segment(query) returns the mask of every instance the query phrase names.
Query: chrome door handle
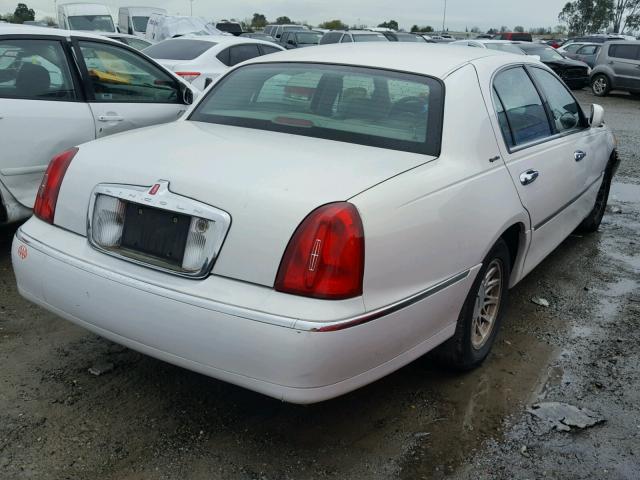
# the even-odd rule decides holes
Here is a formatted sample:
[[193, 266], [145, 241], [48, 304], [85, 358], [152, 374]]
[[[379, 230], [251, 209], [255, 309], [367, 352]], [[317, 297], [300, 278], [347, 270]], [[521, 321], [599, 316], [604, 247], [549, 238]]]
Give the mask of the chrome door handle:
[[587, 153], [583, 151], [579, 150], [578, 150], [574, 152], [574, 158], [576, 162], [579, 162], [584, 159], [587, 155]]
[[121, 116], [117, 115], [100, 115], [102, 116], [98, 116], [98, 120], [102, 122], [119, 122], [124, 120], [125, 119]]
[[539, 174], [539, 172], [531, 169], [521, 173], [520, 177], [520, 181], [522, 185], [528, 185], [532, 183], [538, 178]]

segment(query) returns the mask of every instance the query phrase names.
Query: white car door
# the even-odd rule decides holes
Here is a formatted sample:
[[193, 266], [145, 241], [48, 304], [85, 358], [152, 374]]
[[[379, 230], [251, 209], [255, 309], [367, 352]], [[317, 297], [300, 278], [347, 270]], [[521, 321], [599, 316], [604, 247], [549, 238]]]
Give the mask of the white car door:
[[[493, 101], [503, 136], [502, 153], [521, 200], [531, 219], [531, 242], [525, 263], [525, 270], [529, 271], [560, 244], [577, 226], [587, 214], [587, 202], [579, 201], [587, 191], [588, 185], [596, 180], [591, 168], [589, 129], [578, 105], [560, 82], [556, 85], [550, 82], [558, 82], [553, 75], [542, 69], [517, 66], [498, 73], [495, 77], [493, 85]], [[542, 86], [546, 87], [548, 95], [544, 95]]]
[[95, 134], [94, 120], [88, 105], [84, 102], [79, 84], [72, 73], [65, 50], [65, 40], [22, 36], [18, 37], [0, 36], [0, 143], [2, 153], [0, 157], [0, 181], [13, 197], [24, 207], [33, 208], [37, 189], [50, 159], [56, 154], [73, 146], [93, 139]]
[[89, 99], [89, 104], [95, 120], [97, 138], [141, 127], [174, 121], [180, 117], [187, 109], [179, 80], [141, 54], [125, 46], [97, 40], [79, 39], [76, 43]]

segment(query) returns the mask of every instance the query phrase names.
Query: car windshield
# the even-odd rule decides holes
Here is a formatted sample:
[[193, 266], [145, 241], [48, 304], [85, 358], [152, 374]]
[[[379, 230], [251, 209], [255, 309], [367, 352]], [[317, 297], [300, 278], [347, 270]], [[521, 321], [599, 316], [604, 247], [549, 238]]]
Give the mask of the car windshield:
[[500, 51], [517, 54], [522, 55], [525, 53], [520, 48], [513, 44], [491, 43], [485, 43], [486, 47], [489, 49]]
[[549, 61], [554, 61], [561, 60], [565, 58], [554, 49], [550, 47], [543, 47], [541, 48], [529, 48], [524, 51], [529, 55], [538, 55], [542, 62]]
[[301, 32], [296, 34], [297, 42], [300, 44], [317, 44], [322, 36], [322, 34], [310, 32]]
[[312, 64], [271, 63], [244, 66], [228, 75], [213, 88], [194, 110], [189, 120], [281, 132], [431, 155], [439, 154], [442, 119], [443, 91], [441, 83], [429, 77], [368, 68]]
[[151, 57], [156, 59], [177, 60], [192, 60], [198, 57], [217, 44], [216, 43], [202, 40], [180, 39], [169, 39], [144, 49], [144, 53]]
[[86, 15], [82, 16], [69, 16], [68, 20], [71, 30], [96, 31], [111, 32], [115, 31], [113, 21], [110, 15]]
[[387, 41], [386, 37], [384, 35], [380, 34], [354, 34], [353, 38], [355, 42], [370, 42], [383, 41]]
[[132, 19], [133, 26], [135, 31], [142, 33], [146, 32], [149, 16], [133, 16]]

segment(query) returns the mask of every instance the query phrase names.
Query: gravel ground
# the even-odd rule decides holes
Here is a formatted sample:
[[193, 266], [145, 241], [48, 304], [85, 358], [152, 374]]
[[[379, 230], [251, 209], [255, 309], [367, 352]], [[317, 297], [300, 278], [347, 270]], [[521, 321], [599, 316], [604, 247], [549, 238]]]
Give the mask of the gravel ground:
[[[640, 357], [637, 346], [640, 339], [640, 101], [621, 94], [597, 100], [607, 110], [607, 120], [618, 136], [622, 163], [600, 233], [585, 237], [572, 235], [513, 291], [507, 315], [492, 355], [481, 369], [462, 375], [441, 370], [428, 356], [368, 387], [329, 402], [305, 407], [285, 404], [158, 361], [96, 337], [23, 300], [17, 293], [10, 262], [10, 241], [15, 228], [0, 229], [0, 479], [193, 479], [430, 478], [491, 479], [585, 478], [640, 479]], [[605, 420], [592, 428], [558, 431], [528, 412], [534, 403], [557, 401], [594, 411]], [[530, 300], [539, 296], [549, 301], [549, 307], [538, 306]], [[586, 90], [578, 96], [585, 105], [594, 100]], [[96, 377], [88, 369], [98, 366], [105, 372]]]

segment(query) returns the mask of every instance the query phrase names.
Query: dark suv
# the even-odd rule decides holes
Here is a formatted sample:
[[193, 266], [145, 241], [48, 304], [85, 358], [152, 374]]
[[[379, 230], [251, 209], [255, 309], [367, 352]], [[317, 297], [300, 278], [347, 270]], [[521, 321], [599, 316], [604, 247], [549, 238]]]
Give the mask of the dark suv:
[[635, 96], [640, 96], [640, 41], [612, 41], [604, 44], [600, 50], [590, 77], [592, 91], [597, 96], [605, 96], [612, 90], [624, 90]]

